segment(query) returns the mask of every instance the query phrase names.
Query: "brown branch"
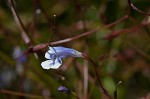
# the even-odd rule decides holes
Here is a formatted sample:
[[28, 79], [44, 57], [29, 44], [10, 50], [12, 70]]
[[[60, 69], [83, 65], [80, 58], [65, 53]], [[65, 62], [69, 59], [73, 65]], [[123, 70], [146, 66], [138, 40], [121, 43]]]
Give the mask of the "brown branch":
[[[102, 28], [99, 27], [96, 28], [90, 31], [86, 32], [83, 33], [74, 37], [72, 37], [65, 39], [53, 42], [49, 43], [45, 43], [36, 45], [32, 47], [32, 45], [27, 52], [28, 53], [32, 53], [40, 50], [45, 48], [50, 45], [53, 46], [54, 45], [63, 44], [64, 43], [73, 41], [80, 38], [94, 33], [100, 30]], [[127, 14], [126, 14], [121, 18], [116, 21], [105, 26], [103, 28], [109, 28], [127, 19], [128, 19], [128, 11]], [[130, 7], [135, 8], [135, 7], [131, 2], [131, 0], [128, 0], [128, 3]], [[13, 11], [13, 7], [11, 7], [12, 11], [15, 13], [15, 10]], [[11, 1], [13, 0], [8, 0]], [[17, 13], [16, 15], [18, 16]], [[19, 26], [21, 26], [20, 24]]]
[[[14, 6], [13, 0], [8, 0], [8, 1], [10, 5], [11, 10], [14, 17], [14, 19], [21, 33], [22, 39], [24, 40], [25, 44], [29, 46], [31, 49], [32, 43], [31, 45], [31, 40], [24, 25], [23, 24], [18, 14], [17, 13], [16, 9], [15, 8], [15, 4]], [[37, 59], [38, 57], [36, 53], [34, 53], [35, 58]]]
[[[65, 39], [52, 42], [48, 43], [45, 43], [39, 44], [29, 48], [29, 50], [27, 50], [26, 54], [27, 54], [31, 53], [36, 52], [45, 48], [48, 46], [52, 46], [62, 44], [64, 43], [73, 41], [80, 38], [94, 33], [102, 29], [103, 28], [98, 27], [90, 31], [88, 31], [74, 37], [72, 37]], [[103, 39], [111, 40], [116, 37], [120, 35], [121, 33], [134, 31], [135, 30], [139, 30], [140, 28], [149, 24], [149, 22], [145, 21], [144, 21], [138, 25], [131, 28], [124, 29], [115, 31], [110, 34]], [[109, 28], [127, 19], [128, 19], [128, 14], [127, 14], [118, 20], [103, 27], [104, 28]]]
[[108, 35], [105, 37], [103, 38], [110, 41], [111, 40], [117, 37], [121, 34], [123, 33], [135, 31], [139, 30], [142, 26], [140, 23], [139, 25], [129, 28], [126, 29], [116, 30], [112, 32]]
[[93, 65], [96, 76], [97, 79], [95, 80], [97, 80], [99, 85], [97, 86], [101, 87], [98, 89], [103, 92], [102, 93], [108, 97], [109, 99], [113, 99], [112, 98], [109, 94], [108, 92], [104, 87], [99, 78], [97, 67], [98, 66], [92, 59], [88, 54], [84, 53], [82, 53], [84, 59], [87, 60]]
[[49, 99], [51, 98], [46, 98], [42, 96], [36, 95], [28, 94], [17, 92], [7, 90], [3, 89], [0, 89], [0, 93], [8, 94], [17, 96], [21, 96], [29, 98], [43, 99]]
[[31, 41], [24, 26], [19, 16], [16, 12], [15, 6], [14, 5], [13, 0], [8, 0], [8, 1], [10, 5], [11, 10], [14, 17], [14, 19], [21, 33], [21, 35], [25, 43], [29, 46], [31, 43]]
[[135, 6], [133, 4], [131, 1], [132, 0], [128, 0], [128, 4], [131, 8], [140, 13], [146, 15], [150, 16], [150, 13], [147, 13], [139, 9]]
[[143, 27], [148, 25], [149, 24], [148, 20], [144, 19], [141, 23], [133, 27], [119, 30], [116, 30], [112, 32], [108, 35], [105, 37], [104, 38], [104, 39], [109, 40], [111, 40], [119, 36], [120, 34], [128, 32], [137, 31], [141, 29]]
[[31, 53], [36, 52], [45, 48], [50, 45], [51, 46], [52, 46], [65, 43], [68, 42], [70, 42], [80, 38], [94, 33], [100, 30], [101, 29], [105, 28], [109, 28], [127, 19], [128, 19], [128, 15], [126, 13], [126, 15], [122, 17], [116, 21], [107, 25], [102, 28], [98, 27], [92, 30], [88, 31], [76, 36], [61, 40], [48, 43], [45, 43], [39, 44], [29, 48], [29, 51], [28, 49], [27, 53]]
[[125, 20], [126, 19], [128, 19], [128, 12], [127, 10], [127, 14], [126, 14], [122, 17], [116, 21], [109, 24], [105, 26], [105, 28], [109, 28]]

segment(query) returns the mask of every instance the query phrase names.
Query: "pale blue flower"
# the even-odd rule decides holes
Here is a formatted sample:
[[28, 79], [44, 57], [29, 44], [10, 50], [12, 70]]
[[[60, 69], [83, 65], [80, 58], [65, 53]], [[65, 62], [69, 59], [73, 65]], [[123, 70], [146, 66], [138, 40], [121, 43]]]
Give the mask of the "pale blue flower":
[[83, 57], [82, 53], [73, 49], [69, 48], [61, 47], [49, 47], [49, 49], [45, 54], [45, 58], [49, 59], [41, 63], [41, 65], [44, 69], [48, 69], [53, 68], [51, 69], [56, 69], [60, 67], [61, 64], [62, 66], [62, 58], [69, 57]]

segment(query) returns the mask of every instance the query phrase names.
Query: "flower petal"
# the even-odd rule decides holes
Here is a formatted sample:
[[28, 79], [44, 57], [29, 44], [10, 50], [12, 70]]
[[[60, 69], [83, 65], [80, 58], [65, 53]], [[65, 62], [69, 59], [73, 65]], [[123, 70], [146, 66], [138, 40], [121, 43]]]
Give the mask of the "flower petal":
[[51, 48], [51, 52], [53, 50], [57, 56], [57, 57], [62, 58], [71, 56], [72, 57], [83, 57], [82, 53], [76, 50], [69, 48], [62, 47], [58, 46], [59, 47], [49, 47], [50, 50]]
[[56, 51], [54, 47], [49, 47], [49, 48], [48, 52], [51, 53], [56, 53]]
[[62, 63], [62, 60], [60, 59], [56, 59], [55, 61], [51, 60], [48, 60], [41, 63], [41, 66], [45, 69], [51, 69], [49, 68], [54, 69], [55, 69], [59, 68]]
[[56, 54], [54, 53], [49, 53], [49, 51], [45, 53], [45, 58], [50, 59], [56, 59]]
[[51, 59], [50, 54], [51, 53], [46, 52], [45, 54], [45, 58], [50, 59]]
[[41, 66], [45, 69], [50, 69], [51, 67], [52, 64], [53, 66], [53, 60], [47, 60], [43, 62], [42, 61]]
[[62, 60], [60, 59], [56, 59], [53, 65], [54, 66], [51, 66], [52, 69], [56, 69], [60, 67], [61, 64], [62, 66]]

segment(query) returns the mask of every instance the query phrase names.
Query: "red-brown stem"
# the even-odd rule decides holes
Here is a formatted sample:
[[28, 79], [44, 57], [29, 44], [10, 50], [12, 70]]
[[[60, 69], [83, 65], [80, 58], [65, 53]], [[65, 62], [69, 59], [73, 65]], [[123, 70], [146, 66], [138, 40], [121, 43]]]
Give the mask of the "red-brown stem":
[[112, 99], [112, 98], [109, 94], [108, 92], [103, 86], [99, 78], [98, 73], [97, 66], [91, 58], [89, 58], [90, 63], [91, 62], [94, 67], [95, 72], [98, 82], [103, 93], [110, 99]]
[[[65, 39], [56, 41], [49, 43], [45, 43], [39, 44], [29, 48], [30, 49], [26, 52], [31, 53], [32, 53], [43, 49], [50, 45], [53, 46], [54, 45], [63, 44], [64, 43], [73, 41], [80, 38], [94, 33], [101, 29], [101, 28], [98, 27], [94, 29], [83, 33], [79, 35]], [[103, 27], [105, 28], [109, 28], [119, 23], [128, 18], [128, 15], [126, 15], [124, 16], [118, 20]]]
[[[13, 0], [8, 0], [8, 1], [10, 5], [11, 10], [14, 17], [14, 19], [21, 33], [22, 38], [27, 46], [31, 48], [32, 47], [31, 40], [24, 25], [23, 24], [15, 8], [15, 6], [13, 2]], [[38, 58], [37, 54], [34, 52], [35, 59], [36, 58]]]
[[143, 25], [138, 25], [136, 26], [135, 26], [131, 28], [124, 29], [118, 30], [112, 32], [108, 35], [105, 37], [104, 38], [104, 39], [111, 40], [118, 36], [122, 33], [131, 32], [131, 31], [135, 31], [139, 30], [142, 26]]
[[90, 61], [94, 67], [95, 72], [97, 80], [98, 80], [98, 83], [100, 87], [100, 92], [101, 90], [103, 94], [104, 93], [109, 99], [113, 99], [112, 98], [109, 94], [108, 92], [103, 86], [100, 80], [98, 75], [97, 64], [95, 64], [95, 62], [91, 59], [89, 55], [85, 53], [82, 53], [84, 59]]
[[28, 94], [17, 92], [7, 90], [3, 89], [0, 89], [0, 93], [13, 95], [16, 96], [21, 96], [30, 98], [43, 99], [51, 99], [49, 98], [45, 98], [42, 96], [36, 95]]
[[14, 17], [14, 19], [21, 33], [23, 39], [26, 44], [29, 45], [31, 44], [31, 41], [27, 33], [27, 31], [24, 26], [17, 12], [16, 11], [13, 1], [14, 0], [8, 0], [8, 1], [10, 5], [11, 10]]

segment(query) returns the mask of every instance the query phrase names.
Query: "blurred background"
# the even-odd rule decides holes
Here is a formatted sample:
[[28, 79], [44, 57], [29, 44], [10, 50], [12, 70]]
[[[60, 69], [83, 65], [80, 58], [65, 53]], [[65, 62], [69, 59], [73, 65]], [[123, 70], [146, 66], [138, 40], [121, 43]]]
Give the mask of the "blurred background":
[[[77, 51], [88, 53], [92, 58], [96, 64], [98, 64], [99, 77], [102, 82], [104, 87], [108, 90], [109, 94], [113, 97], [116, 86], [119, 81], [123, 81], [118, 87], [118, 99], [150, 99], [150, 24], [149, 26], [150, 18], [132, 9], [129, 12], [129, 8], [127, 0], [13, 0], [17, 12], [26, 29], [32, 43], [32, 46], [44, 43], [56, 41], [76, 36], [99, 27], [101, 28], [94, 33], [85, 36], [72, 41], [57, 45], [55, 46], [62, 46], [76, 49]], [[26, 95], [26, 94], [35, 95], [39, 98], [52, 99], [74, 99], [75, 96], [61, 93], [57, 90], [60, 85], [65, 86], [77, 94], [80, 99], [108, 99], [98, 89], [95, 83], [96, 81], [94, 67], [86, 60], [78, 58], [66, 58], [63, 60], [63, 64], [59, 69], [53, 70], [54, 69], [45, 70], [40, 66], [41, 62], [46, 60], [44, 56], [48, 48], [44, 48], [35, 53], [24, 54], [29, 48], [28, 44], [24, 40], [20, 30], [15, 22], [14, 17], [9, 6], [8, 0], [0, 0], [0, 99], [30, 99], [34, 98]], [[132, 0], [133, 4], [138, 8], [147, 13], [150, 9], [150, 0]], [[118, 20], [121, 21], [110, 27], [105, 26]], [[129, 17], [124, 17], [127, 13]], [[123, 18], [123, 20], [119, 19]]]

